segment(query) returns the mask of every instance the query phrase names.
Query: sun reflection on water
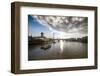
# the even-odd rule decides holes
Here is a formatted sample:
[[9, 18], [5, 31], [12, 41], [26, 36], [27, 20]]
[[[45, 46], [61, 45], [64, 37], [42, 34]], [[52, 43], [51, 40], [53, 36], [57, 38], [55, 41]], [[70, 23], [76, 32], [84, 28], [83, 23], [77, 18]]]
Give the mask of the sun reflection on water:
[[63, 40], [60, 40], [60, 44], [61, 54], [63, 52], [64, 46]]

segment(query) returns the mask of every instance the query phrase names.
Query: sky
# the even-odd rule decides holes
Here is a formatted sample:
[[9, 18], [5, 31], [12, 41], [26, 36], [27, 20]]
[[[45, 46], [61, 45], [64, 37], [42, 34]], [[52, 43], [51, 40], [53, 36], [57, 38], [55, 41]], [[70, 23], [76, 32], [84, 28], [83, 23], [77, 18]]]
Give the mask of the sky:
[[44, 32], [44, 35], [49, 38], [53, 38], [53, 33], [54, 35], [54, 37], [57, 38], [64, 38], [62, 39], [71, 38], [80, 38], [88, 35], [88, 19], [87, 17], [83, 17], [69, 16], [55, 16], [49, 15], [51, 16], [47, 15], [28, 15], [28, 31], [29, 35], [32, 35], [33, 37], [40, 36], [40, 33], [43, 32]]

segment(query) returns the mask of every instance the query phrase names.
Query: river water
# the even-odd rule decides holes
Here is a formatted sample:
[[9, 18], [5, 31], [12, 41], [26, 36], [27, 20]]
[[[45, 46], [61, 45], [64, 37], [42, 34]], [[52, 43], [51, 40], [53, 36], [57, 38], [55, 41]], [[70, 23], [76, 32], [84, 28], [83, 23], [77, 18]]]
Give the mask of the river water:
[[28, 60], [43, 60], [58, 59], [74, 59], [78, 58], [76, 59], [83, 58], [87, 58], [88, 56], [88, 47], [87, 43], [77, 42], [66, 41], [60, 40], [61, 41], [56, 41], [56, 43], [51, 43], [39, 45], [29, 45], [28, 52]]

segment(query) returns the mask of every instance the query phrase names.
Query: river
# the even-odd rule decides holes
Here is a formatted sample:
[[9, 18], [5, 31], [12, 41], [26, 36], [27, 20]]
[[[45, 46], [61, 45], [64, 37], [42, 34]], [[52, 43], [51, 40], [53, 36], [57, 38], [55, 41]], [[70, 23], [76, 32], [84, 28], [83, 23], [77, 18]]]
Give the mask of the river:
[[87, 58], [88, 56], [88, 47], [87, 43], [77, 42], [68, 41], [60, 40], [61, 41], [56, 41], [56, 43], [50, 43], [42, 45], [29, 45], [28, 52], [28, 60], [43, 60], [58, 59], [72, 59]]

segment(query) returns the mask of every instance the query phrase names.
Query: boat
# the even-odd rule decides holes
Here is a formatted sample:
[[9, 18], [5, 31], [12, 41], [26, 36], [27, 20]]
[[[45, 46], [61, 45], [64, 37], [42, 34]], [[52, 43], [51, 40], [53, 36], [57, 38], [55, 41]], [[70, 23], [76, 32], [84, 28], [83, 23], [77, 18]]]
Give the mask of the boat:
[[40, 47], [42, 48], [40, 49], [46, 50], [51, 48], [51, 45], [45, 45]]

